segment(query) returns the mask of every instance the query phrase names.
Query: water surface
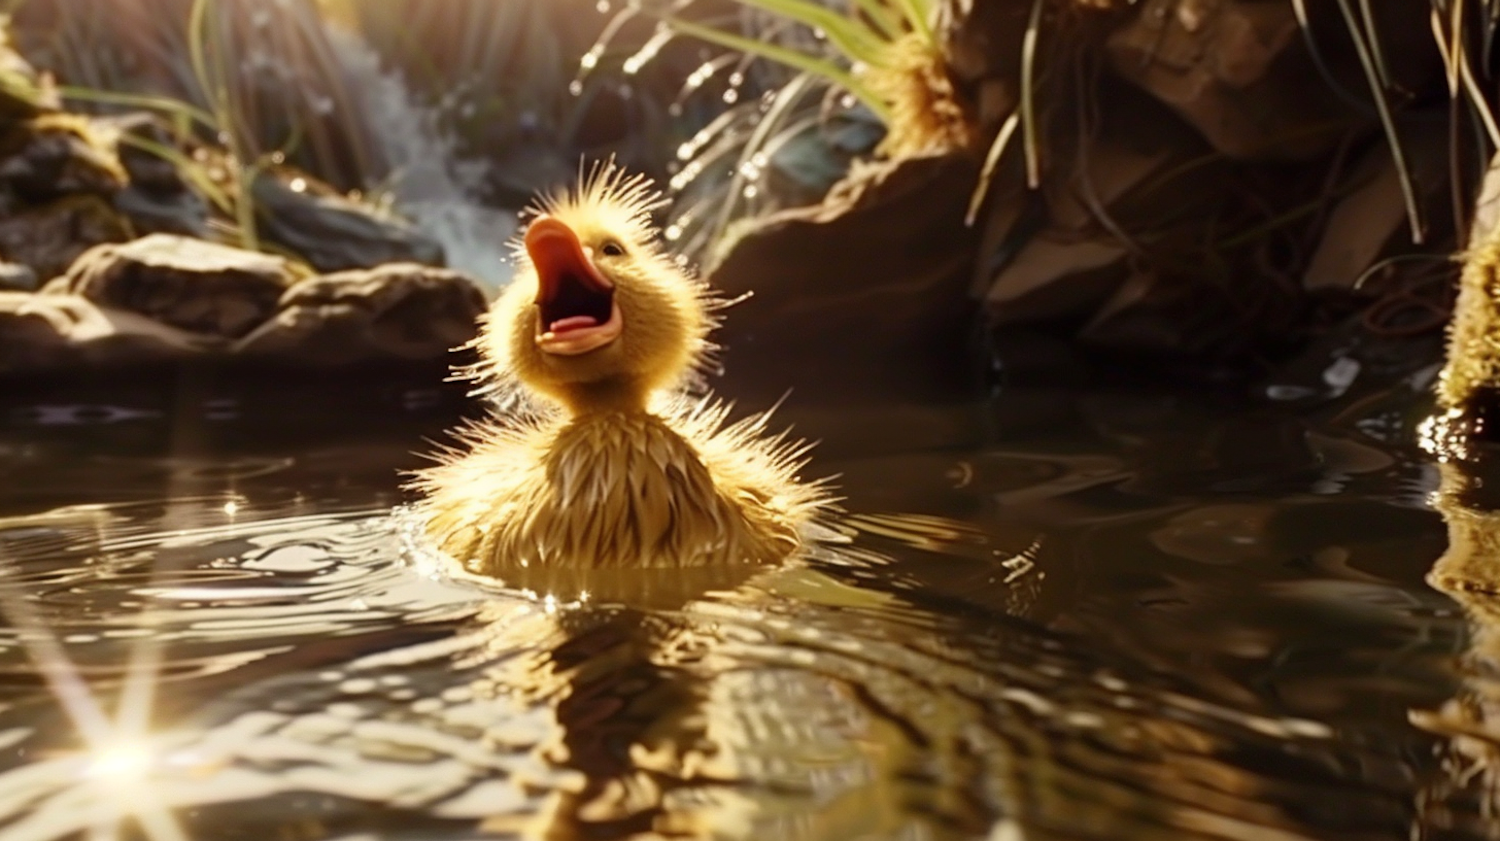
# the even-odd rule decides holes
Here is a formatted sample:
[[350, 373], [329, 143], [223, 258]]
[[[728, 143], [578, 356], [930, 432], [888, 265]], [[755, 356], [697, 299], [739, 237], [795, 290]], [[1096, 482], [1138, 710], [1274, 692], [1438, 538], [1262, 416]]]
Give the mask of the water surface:
[[1443, 517], [1430, 506], [1441, 472], [1410, 440], [1409, 405], [1313, 414], [1189, 395], [1014, 391], [988, 401], [941, 405], [788, 406], [787, 419], [821, 442], [813, 471], [839, 474], [846, 512], [806, 557], [780, 568], [602, 580], [586, 602], [564, 603], [512, 586], [455, 581], [408, 550], [400, 476], [455, 417], [451, 394], [400, 382], [352, 396], [319, 389], [246, 392], [202, 384], [73, 399], [46, 390], [16, 396], [0, 410], [0, 607], [0, 839], [91, 837], [364, 839], [576, 838], [995, 839], [1048, 838], [1379, 839], [1495, 837], [1482, 725], [1439, 727], [1483, 683], [1465, 611], [1423, 579], [1448, 544]]

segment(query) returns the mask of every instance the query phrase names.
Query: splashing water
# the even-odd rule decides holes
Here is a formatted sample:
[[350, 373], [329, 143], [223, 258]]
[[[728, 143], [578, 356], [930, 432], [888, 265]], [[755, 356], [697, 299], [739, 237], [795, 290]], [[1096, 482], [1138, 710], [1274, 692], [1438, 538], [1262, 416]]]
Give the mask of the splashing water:
[[356, 85], [374, 130], [370, 134], [390, 168], [390, 187], [397, 208], [423, 232], [443, 244], [449, 266], [483, 280], [491, 292], [507, 285], [513, 273], [506, 244], [518, 226], [517, 213], [483, 205], [473, 197], [473, 186], [486, 182], [487, 161], [460, 159], [453, 142], [440, 128], [436, 111], [419, 102], [398, 73], [382, 68], [377, 52], [358, 35], [328, 23], [329, 39], [348, 75], [361, 83]]

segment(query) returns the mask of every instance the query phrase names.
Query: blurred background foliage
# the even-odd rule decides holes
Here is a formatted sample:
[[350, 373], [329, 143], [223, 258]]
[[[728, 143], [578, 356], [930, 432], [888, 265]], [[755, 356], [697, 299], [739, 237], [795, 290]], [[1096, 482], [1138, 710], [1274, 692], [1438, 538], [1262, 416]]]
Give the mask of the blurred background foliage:
[[[1306, 317], [1308, 295], [1410, 293], [1395, 268], [1431, 267], [1463, 243], [1478, 181], [1500, 139], [1493, 112], [1499, 0], [1431, 0], [1392, 5], [1361, 0], [280, 0], [112, 0], [105, 9], [95, 0], [3, 0], [22, 53], [58, 80], [72, 110], [148, 109], [165, 116], [180, 136], [213, 151], [187, 149], [181, 163], [204, 170], [192, 179], [254, 245], [264, 175], [297, 185], [302, 171], [368, 206], [409, 211], [436, 197], [514, 210], [538, 190], [569, 180], [583, 158], [616, 157], [665, 181], [676, 198], [666, 230], [678, 250], [710, 267], [756, 218], [779, 209], [817, 203], [860, 160], [947, 155], [975, 164], [969, 222], [982, 231], [972, 295], [1006, 318], [1074, 318], [1083, 334], [1139, 337], [1186, 312], [1206, 312], [1187, 289], [1216, 288], [1235, 318], [1283, 335]], [[1238, 43], [1214, 29], [1228, 19], [1253, 30], [1266, 55], [1225, 53]], [[1400, 208], [1400, 232], [1353, 217], [1356, 205]], [[1262, 63], [1255, 78], [1228, 80], [1205, 57]], [[1419, 281], [1440, 300], [1444, 275], [1428, 270]], [[1364, 191], [1389, 175], [1394, 200]], [[1324, 267], [1356, 251], [1359, 265]], [[452, 228], [445, 216], [423, 230]], [[479, 238], [497, 229], [482, 219]]]

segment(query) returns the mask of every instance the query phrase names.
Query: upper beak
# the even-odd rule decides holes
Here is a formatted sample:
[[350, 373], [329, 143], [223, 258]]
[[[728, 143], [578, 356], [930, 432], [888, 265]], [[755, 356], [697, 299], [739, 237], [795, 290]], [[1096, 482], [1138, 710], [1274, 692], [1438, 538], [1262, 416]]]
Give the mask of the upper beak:
[[524, 238], [524, 245], [539, 280], [538, 301], [555, 297], [562, 280], [570, 275], [594, 285], [598, 291], [607, 292], [613, 290], [613, 284], [600, 273], [583, 247], [576, 233], [566, 224], [551, 216], [542, 216], [530, 223]]

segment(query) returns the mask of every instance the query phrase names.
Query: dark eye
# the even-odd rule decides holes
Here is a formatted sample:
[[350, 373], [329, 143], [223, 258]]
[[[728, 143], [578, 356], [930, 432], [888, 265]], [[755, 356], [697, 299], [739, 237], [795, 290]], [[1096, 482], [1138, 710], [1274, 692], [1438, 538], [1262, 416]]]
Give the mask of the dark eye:
[[601, 248], [602, 255], [612, 257], [617, 257], [624, 256], [626, 252], [624, 246], [617, 242], [612, 240], [604, 243]]

